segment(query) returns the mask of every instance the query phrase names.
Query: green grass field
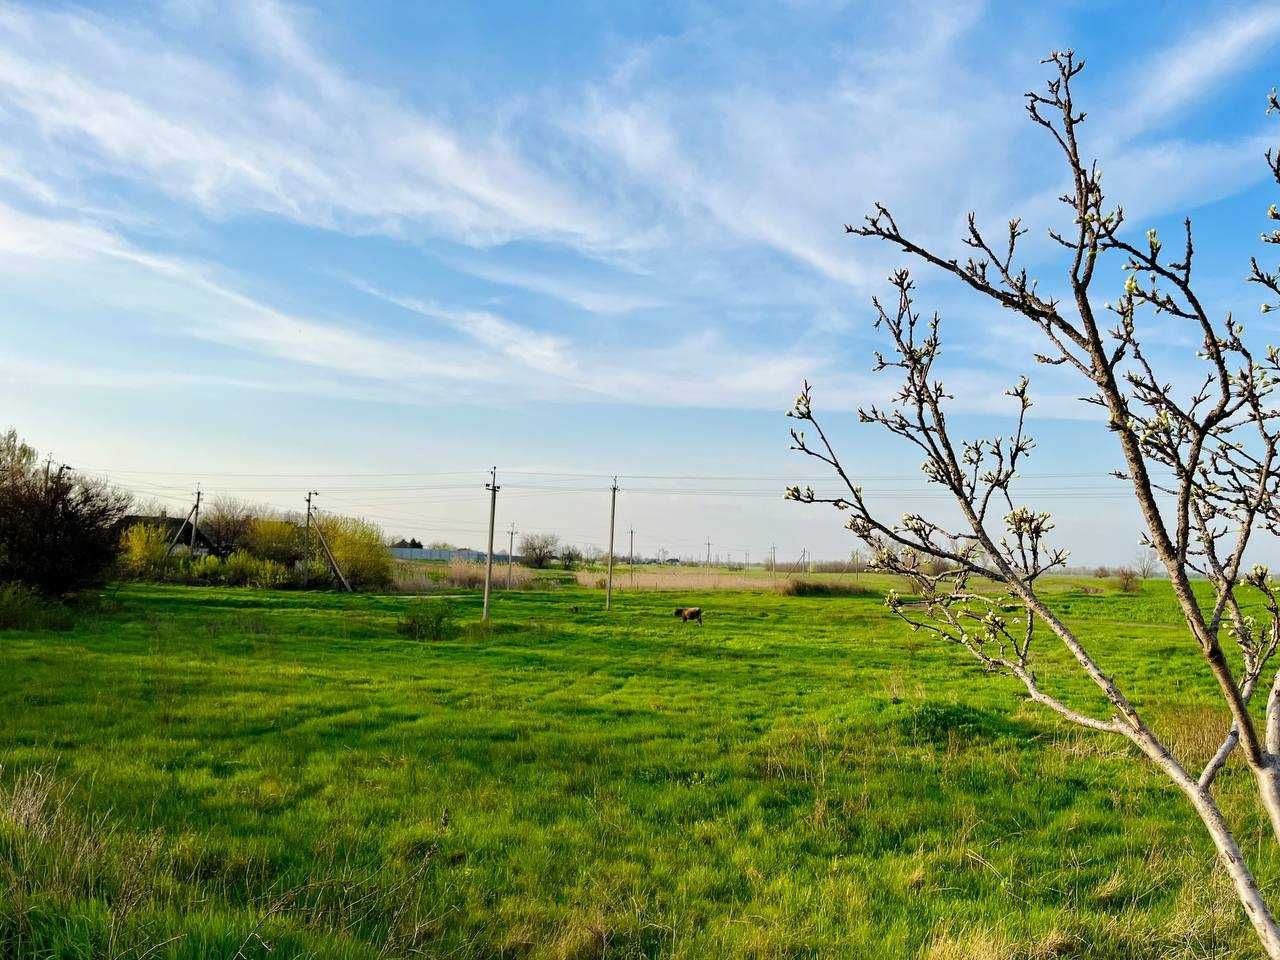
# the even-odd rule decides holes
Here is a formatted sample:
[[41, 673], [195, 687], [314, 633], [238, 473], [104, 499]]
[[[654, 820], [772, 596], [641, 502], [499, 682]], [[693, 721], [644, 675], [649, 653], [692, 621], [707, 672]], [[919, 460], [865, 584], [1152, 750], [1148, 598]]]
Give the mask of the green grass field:
[[[395, 628], [414, 599], [130, 585], [70, 631], [0, 633], [0, 957], [289, 957], [1094, 958], [1255, 957], [1249, 931], [1184, 800], [1118, 742], [1067, 727], [1024, 701], [1015, 682], [986, 676], [959, 652], [904, 630], [876, 597], [790, 598], [770, 592], [621, 593], [606, 615], [599, 591], [571, 589], [498, 596], [493, 626], [434, 643], [403, 640]], [[1149, 582], [1140, 595], [1088, 594], [1065, 581], [1053, 598], [1184, 756], [1207, 756], [1206, 718], [1220, 725], [1209, 679], [1181, 636], [1167, 585]], [[1263, 834], [1244, 801], [1252, 787], [1243, 768], [1232, 766], [1218, 788], [1250, 854]], [[1041, 674], [1081, 706], [1097, 702], [1046, 641]], [[683, 626], [670, 615], [675, 603], [701, 603], [707, 626]], [[464, 624], [478, 620], [478, 596], [455, 600]], [[1264, 885], [1275, 892], [1280, 863], [1261, 860]]]

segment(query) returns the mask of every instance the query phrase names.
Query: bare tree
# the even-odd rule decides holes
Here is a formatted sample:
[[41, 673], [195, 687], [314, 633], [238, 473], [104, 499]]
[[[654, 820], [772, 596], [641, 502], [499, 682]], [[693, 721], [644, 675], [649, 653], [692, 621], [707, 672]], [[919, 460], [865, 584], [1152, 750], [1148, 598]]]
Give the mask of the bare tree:
[[1142, 580], [1150, 579], [1155, 576], [1160, 566], [1159, 558], [1155, 550], [1148, 544], [1144, 543], [1138, 550], [1134, 558], [1133, 569], [1136, 576]]
[[518, 550], [523, 562], [528, 566], [537, 569], [545, 568], [555, 557], [559, 543], [558, 537], [554, 534], [540, 533], [531, 533], [522, 536], [519, 543]]
[[[1048, 233], [1066, 252], [1065, 299], [1044, 294], [1017, 257], [1023, 226], [1013, 219], [994, 244], [970, 214], [964, 242], [971, 250], [964, 260], [931, 251], [906, 233], [882, 204], [848, 233], [884, 241], [1016, 314], [1041, 333], [1047, 345], [1035, 360], [1073, 370], [1090, 384], [1087, 401], [1100, 408], [1124, 458], [1117, 477], [1131, 486], [1144, 519], [1145, 535], [1170, 581], [1190, 641], [1198, 649], [1232, 718], [1212, 759], [1198, 772], [1171, 752], [1099, 661], [1093, 638], [1083, 637], [1052, 610], [1038, 591], [1043, 576], [1067, 563], [1067, 551], [1050, 545], [1053, 519], [1024, 502], [1015, 489], [1015, 476], [1035, 446], [1025, 427], [1032, 402], [1026, 377], [1007, 391], [1017, 418], [1009, 437], [955, 439], [944, 411], [949, 397], [933, 370], [941, 346], [938, 317], [923, 320], [914, 305], [914, 285], [907, 269], [892, 275], [893, 301], [873, 304], [893, 349], [875, 364], [903, 378], [890, 406], [860, 410], [860, 420], [887, 429], [921, 451], [926, 479], [948, 491], [964, 520], [955, 530], [919, 513], [886, 520], [869, 506], [814, 415], [807, 382], [790, 413], [817, 436], [793, 428], [794, 448], [825, 462], [844, 484], [845, 491], [832, 497], [792, 486], [789, 499], [829, 504], [848, 514], [847, 527], [873, 550], [877, 567], [909, 579], [916, 600], [889, 595], [888, 606], [914, 628], [957, 644], [989, 671], [1015, 677], [1034, 701], [1090, 731], [1126, 738], [1180, 790], [1205, 827], [1268, 958], [1280, 958], [1280, 928], [1213, 793], [1214, 782], [1232, 753], [1240, 751], [1256, 785], [1255, 799], [1270, 820], [1272, 840], [1280, 839], [1280, 677], [1272, 663], [1280, 636], [1280, 593], [1266, 567], [1243, 568], [1253, 530], [1280, 531], [1276, 462], [1280, 433], [1272, 403], [1280, 376], [1280, 350], [1252, 351], [1232, 315], [1215, 318], [1193, 284], [1194, 249], [1190, 220], [1171, 258], [1153, 229], [1138, 243], [1128, 238], [1123, 210], [1106, 204], [1098, 165], [1084, 160], [1078, 138], [1085, 116], [1073, 101], [1072, 82], [1084, 65], [1069, 52], [1050, 54], [1051, 78], [1044, 93], [1027, 94], [1029, 117], [1051, 137], [1064, 159], [1071, 186], [1061, 199], [1071, 212], [1071, 228]], [[1196, 355], [1205, 372], [1186, 390], [1156, 372], [1139, 330], [1154, 313], [1190, 327], [1203, 342]], [[1049, 633], [1111, 704], [1105, 714], [1080, 710], [1046, 690], [1034, 670], [1033, 647]], [[1098, 267], [1107, 261], [1122, 265], [1128, 276], [1119, 295], [1099, 303]], [[1280, 308], [1280, 270], [1268, 273], [1254, 259], [1248, 279], [1268, 290], [1265, 311]], [[1212, 603], [1204, 610], [1193, 595], [1191, 578], [1198, 573], [1212, 585]], [[1267, 621], [1258, 624], [1241, 609], [1249, 591], [1262, 601]], [[1260, 683], [1271, 689], [1261, 725], [1249, 708]], [[1270, 173], [1280, 184], [1280, 151], [1267, 151]], [[978, 577], [1003, 589], [974, 589]], [[1274, 90], [1267, 113], [1280, 110]], [[1280, 230], [1262, 238], [1280, 244]], [[928, 558], [950, 565], [936, 572]]]
[[209, 540], [216, 555], [225, 556], [247, 545], [254, 517], [254, 510], [252, 506], [236, 499], [220, 497], [201, 513], [200, 524], [202, 531]]
[[566, 545], [561, 549], [560, 558], [565, 570], [573, 569], [577, 565], [582, 563], [584, 559], [583, 551], [579, 548], [573, 545]]

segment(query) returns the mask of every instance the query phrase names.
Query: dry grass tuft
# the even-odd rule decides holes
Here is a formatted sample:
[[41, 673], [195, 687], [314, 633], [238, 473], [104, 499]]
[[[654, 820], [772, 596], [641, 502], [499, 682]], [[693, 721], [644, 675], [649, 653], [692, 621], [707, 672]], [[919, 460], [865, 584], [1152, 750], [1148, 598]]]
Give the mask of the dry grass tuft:
[[960, 931], [947, 929], [936, 933], [922, 954], [922, 960], [1012, 960], [1016, 956], [1014, 945], [1005, 934], [980, 927]]

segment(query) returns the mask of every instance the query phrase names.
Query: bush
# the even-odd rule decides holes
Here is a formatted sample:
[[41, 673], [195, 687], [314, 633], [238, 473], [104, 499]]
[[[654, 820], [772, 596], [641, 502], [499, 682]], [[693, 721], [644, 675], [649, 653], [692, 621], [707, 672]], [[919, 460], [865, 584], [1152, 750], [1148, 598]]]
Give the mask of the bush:
[[295, 565], [296, 575], [301, 584], [311, 588], [323, 588], [335, 584], [332, 571], [327, 561], [321, 557], [314, 556]]
[[1128, 593], [1138, 592], [1140, 588], [1141, 582], [1136, 572], [1132, 568], [1118, 568], [1115, 574], [1117, 579], [1117, 583], [1121, 592]]
[[843, 581], [839, 582], [830, 581], [807, 580], [799, 578], [789, 578], [779, 584], [778, 591], [785, 596], [809, 597], [818, 596], [855, 596], [869, 594], [868, 588], [859, 583]]
[[326, 516], [315, 521], [322, 531], [336, 562], [353, 589], [386, 589], [393, 582], [392, 556], [386, 546], [381, 528], [365, 520], [347, 517]]
[[436, 642], [450, 639], [458, 634], [458, 627], [452, 605], [445, 601], [427, 601], [414, 604], [405, 618], [396, 627], [400, 634], [411, 640]]
[[158, 524], [140, 522], [132, 524], [121, 533], [119, 567], [123, 576], [141, 579], [161, 578], [169, 539], [167, 531]]
[[27, 630], [68, 629], [72, 624], [71, 613], [63, 604], [50, 601], [33, 588], [22, 584], [0, 584], [0, 630]]
[[231, 586], [248, 586], [267, 589], [277, 589], [290, 585], [292, 581], [290, 570], [282, 564], [273, 560], [256, 557], [245, 551], [235, 551], [221, 565], [223, 582]]
[[129, 496], [78, 474], [66, 466], [36, 465], [35, 451], [18, 439], [15, 430], [0, 437], [0, 583], [20, 583], [55, 596], [102, 583], [114, 565], [120, 548], [118, 526], [131, 503]]
[[220, 557], [213, 555], [207, 555], [193, 560], [187, 569], [189, 579], [194, 582], [209, 584], [220, 584], [225, 582], [225, 574], [224, 563]]
[[583, 551], [576, 547], [567, 544], [561, 551], [561, 561], [564, 569], [569, 570], [573, 569], [575, 565], [582, 563], [584, 559]]
[[245, 550], [232, 552], [246, 552], [256, 557], [274, 561], [283, 565], [290, 566], [304, 558], [304, 536], [298, 525], [291, 520], [274, 517], [255, 517], [248, 525]]

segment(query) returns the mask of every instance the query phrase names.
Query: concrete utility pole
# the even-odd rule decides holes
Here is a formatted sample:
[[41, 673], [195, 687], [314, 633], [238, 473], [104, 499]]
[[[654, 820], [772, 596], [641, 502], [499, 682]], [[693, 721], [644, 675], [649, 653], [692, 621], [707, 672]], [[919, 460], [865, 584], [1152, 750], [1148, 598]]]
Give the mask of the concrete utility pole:
[[199, 512], [201, 500], [201, 489], [197, 487], [195, 503], [193, 510], [192, 525], [189, 546], [189, 551], [193, 557], [196, 545], [196, 536], [199, 518]]
[[192, 520], [196, 509], [194, 505], [180, 524], [168, 546], [163, 559], [167, 561], [173, 550], [179, 542], [188, 522]]
[[311, 529], [312, 503], [313, 496], [318, 495], [317, 491], [309, 490], [306, 496], [306, 512], [304, 528], [303, 585], [309, 587], [310, 538]]
[[509, 591], [512, 587], [513, 575], [513, 557], [514, 535], [516, 531], [514, 521], [509, 525], [509, 542], [508, 559], [507, 588]]
[[[343, 588], [350, 594], [354, 591], [337, 562], [325, 538], [322, 527], [317, 523], [316, 532], [319, 542], [332, 572]], [[312, 511], [309, 503], [308, 521]], [[310, 500], [310, 493], [307, 500]]]
[[709, 570], [711, 562], [711, 542], [708, 540], [706, 543], [707, 552], [706, 557], [706, 561], [705, 566]]
[[611, 489], [610, 526], [607, 565], [606, 598], [605, 609], [609, 610], [611, 606], [611, 599], [613, 576], [614, 550], [614, 533], [616, 510], [616, 496], [618, 489], [617, 479], [615, 475]]
[[634, 576], [635, 572], [634, 549], [634, 535], [635, 531], [632, 527], [629, 531], [630, 537], [629, 557], [630, 577], [630, 585], [634, 590]]
[[771, 544], [770, 553], [770, 570], [774, 579], [776, 579], [776, 543]]
[[496, 514], [496, 496], [500, 488], [496, 481], [496, 466], [491, 469], [491, 482], [485, 485], [491, 494], [491, 499], [488, 534], [488, 547], [485, 576], [482, 621], [487, 623], [489, 619], [491, 585], [493, 561], [494, 527]]

